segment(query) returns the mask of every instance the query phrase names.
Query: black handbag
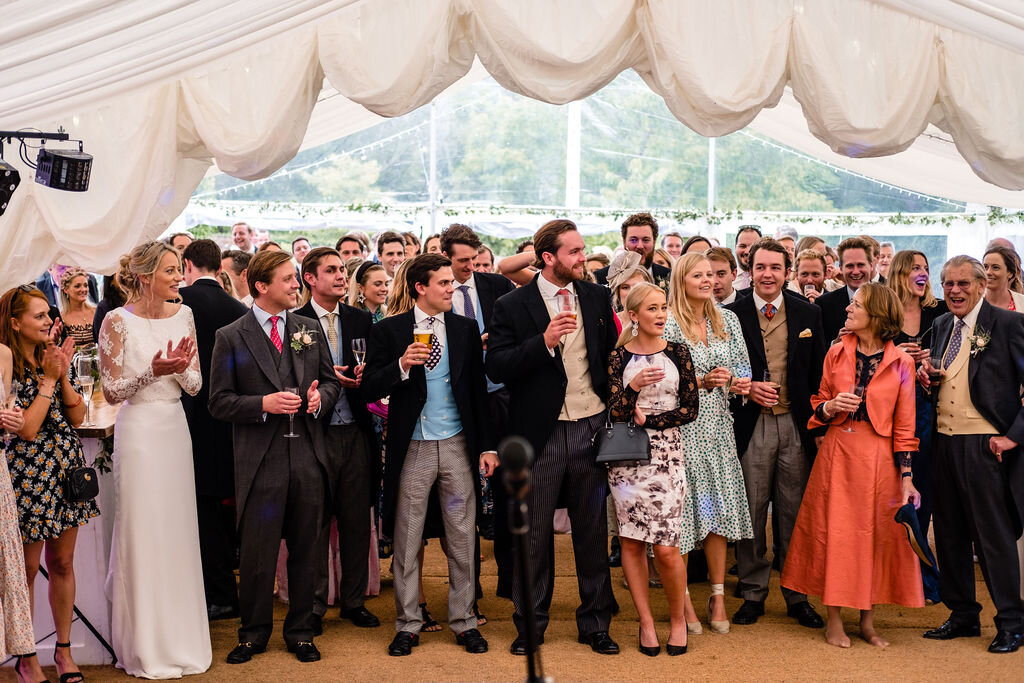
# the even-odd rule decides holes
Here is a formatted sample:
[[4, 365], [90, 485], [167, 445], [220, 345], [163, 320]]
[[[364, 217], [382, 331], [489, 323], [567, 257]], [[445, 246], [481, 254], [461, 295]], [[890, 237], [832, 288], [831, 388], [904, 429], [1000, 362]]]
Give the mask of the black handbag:
[[63, 489], [65, 501], [72, 503], [82, 503], [93, 499], [99, 494], [98, 478], [96, 470], [92, 467], [87, 466], [75, 467], [70, 470], [66, 470], [61, 462], [64, 482]]
[[605, 425], [599, 429], [595, 436], [598, 441], [598, 453], [595, 462], [616, 466], [640, 464], [645, 464], [650, 462], [651, 451], [650, 440], [645, 428], [636, 426], [632, 421], [624, 423], [618, 422], [612, 423], [609, 410]]

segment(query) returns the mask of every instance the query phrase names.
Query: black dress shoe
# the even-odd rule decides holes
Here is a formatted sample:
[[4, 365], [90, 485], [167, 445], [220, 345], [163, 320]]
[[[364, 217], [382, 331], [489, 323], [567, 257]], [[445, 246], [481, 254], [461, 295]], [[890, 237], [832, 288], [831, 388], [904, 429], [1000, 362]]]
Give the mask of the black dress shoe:
[[288, 646], [288, 651], [295, 654], [298, 661], [306, 663], [315, 662], [321, 660], [321, 654], [313, 642], [309, 641], [299, 641]]
[[311, 624], [312, 630], [314, 637], [322, 635], [323, 631], [323, 618], [321, 615], [313, 614], [311, 617]]
[[372, 628], [381, 626], [378, 618], [370, 612], [363, 606], [356, 608], [340, 610], [340, 617], [351, 620], [355, 626], [365, 628]]
[[394, 638], [388, 648], [388, 654], [391, 656], [406, 656], [411, 654], [412, 648], [419, 645], [419, 634], [406, 631], [399, 631]]
[[998, 630], [996, 636], [987, 650], [992, 653], [1011, 653], [1018, 650], [1024, 637], [1024, 634], [1001, 630]]
[[733, 624], [750, 625], [757, 623], [759, 617], [765, 615], [764, 602], [748, 600], [744, 600], [743, 604], [734, 614], [732, 620]]
[[614, 568], [621, 567], [621, 545], [618, 536], [613, 536], [610, 543], [611, 548], [608, 560], [609, 566]]
[[461, 633], [456, 635], [456, 641], [459, 645], [463, 645], [467, 653], [478, 654], [488, 652], [488, 644], [486, 640], [477, 629], [470, 629]]
[[958, 623], [948, 618], [939, 628], [926, 631], [923, 635], [924, 638], [940, 640], [947, 640], [962, 637], [980, 637], [980, 624], [976, 623], [970, 624]]
[[207, 608], [208, 620], [211, 621], [237, 618], [240, 615], [237, 607], [222, 605], [208, 605]]
[[[527, 639], [523, 636], [517, 636], [512, 643], [509, 650], [510, 654], [521, 656], [527, 656]], [[543, 644], [544, 640], [541, 636], [537, 642], [538, 645]]]
[[607, 631], [598, 631], [585, 635], [580, 635], [577, 640], [582, 644], [588, 644], [594, 652], [608, 655], [619, 654], [619, 646], [612, 640]]
[[266, 644], [257, 644], [250, 642], [244, 642], [237, 645], [228, 655], [226, 659], [227, 663], [232, 664], [239, 664], [247, 662], [256, 654], [265, 652], [266, 648]]
[[809, 628], [824, 628], [824, 622], [820, 616], [814, 610], [808, 602], [804, 601], [787, 606], [787, 615], [796, 619], [800, 625]]

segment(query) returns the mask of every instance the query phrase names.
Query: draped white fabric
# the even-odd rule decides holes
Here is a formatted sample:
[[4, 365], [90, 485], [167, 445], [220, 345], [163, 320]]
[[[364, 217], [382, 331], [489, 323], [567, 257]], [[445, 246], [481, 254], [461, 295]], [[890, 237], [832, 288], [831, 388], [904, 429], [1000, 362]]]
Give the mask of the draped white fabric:
[[[79, 197], [42, 188], [26, 179], [0, 222], [4, 285], [33, 278], [55, 257], [106, 272], [132, 244], [157, 235], [183, 207], [211, 161], [230, 174], [249, 179], [269, 176], [299, 149], [325, 76], [340, 95], [381, 116], [396, 116], [425, 104], [468, 72], [475, 56], [503, 87], [547, 102], [562, 103], [590, 95], [628, 67], [636, 70], [682, 122], [704, 135], [726, 135], [752, 122], [764, 108], [775, 106], [789, 84], [812, 134], [838, 153], [850, 157], [884, 156], [907, 149], [930, 123], [948, 133], [975, 173], [986, 181], [1014, 190], [1024, 188], [1024, 91], [1017, 87], [1024, 69], [1024, 10], [1008, 1], [802, 0], [559, 0], [69, 0], [59, 3], [18, 0], [6, 4], [0, 30], [0, 128], [66, 126], [96, 156], [91, 191]], [[933, 22], [967, 26], [964, 34]]]

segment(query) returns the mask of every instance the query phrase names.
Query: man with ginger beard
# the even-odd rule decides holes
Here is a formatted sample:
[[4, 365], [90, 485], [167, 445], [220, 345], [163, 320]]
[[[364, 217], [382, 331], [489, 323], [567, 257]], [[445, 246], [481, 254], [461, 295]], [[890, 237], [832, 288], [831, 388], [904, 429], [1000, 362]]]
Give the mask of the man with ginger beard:
[[[559, 218], [543, 225], [534, 238], [535, 251], [542, 270], [530, 283], [496, 300], [490, 329], [486, 362], [488, 377], [507, 386], [510, 396], [509, 433], [524, 435], [537, 454], [532, 469], [532, 485], [526, 497], [530, 512], [528, 543], [534, 581], [532, 599], [536, 620], [536, 642], [543, 643], [553, 592], [553, 515], [562, 500], [567, 508], [573, 531], [572, 537], [581, 604], [576, 613], [578, 639], [600, 654], [617, 654], [620, 650], [608, 633], [614, 603], [607, 556], [606, 500], [607, 470], [595, 462], [596, 448], [593, 437], [604, 421], [608, 389], [607, 358], [618, 339], [608, 289], [584, 281], [585, 243], [573, 222]], [[518, 634], [509, 651], [524, 656], [528, 650], [524, 581], [517, 568], [513, 583], [514, 621]], [[574, 313], [559, 305], [566, 295], [578, 302]]]
[[847, 316], [846, 310], [853, 298], [854, 293], [861, 285], [872, 281], [875, 275], [873, 263], [874, 248], [871, 242], [862, 237], [851, 237], [842, 241], [837, 248], [841, 269], [846, 286], [820, 296], [814, 301], [822, 309], [822, 323], [827, 343], [834, 341], [843, 329]]

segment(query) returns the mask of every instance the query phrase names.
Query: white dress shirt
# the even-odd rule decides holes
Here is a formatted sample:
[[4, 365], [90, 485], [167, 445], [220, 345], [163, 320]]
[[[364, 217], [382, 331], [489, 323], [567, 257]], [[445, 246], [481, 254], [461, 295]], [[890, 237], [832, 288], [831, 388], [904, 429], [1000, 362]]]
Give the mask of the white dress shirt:
[[[576, 295], [573, 282], [568, 283], [564, 287], [553, 283], [546, 279], [542, 272], [537, 279], [539, 289], [550, 316], [552, 318], [560, 312], [557, 298], [559, 289], [567, 289], [572, 295]], [[577, 324], [582, 324], [582, 318], [577, 309]], [[554, 357], [555, 353], [554, 348], [548, 348], [549, 355]]]
[[[482, 313], [480, 304], [479, 295], [476, 285], [475, 277], [472, 273], [465, 283], [454, 282], [454, 288], [455, 290], [452, 297], [453, 311], [457, 314], [478, 319]], [[463, 286], [467, 287], [474, 307], [473, 315], [467, 315], [465, 308], [465, 297], [461, 288]]]
[[[434, 317], [434, 321], [432, 327], [433, 332], [439, 344], [443, 347], [447, 344], [446, 329], [444, 321], [444, 314], [441, 313]], [[416, 305], [413, 309], [414, 317], [414, 327], [428, 318], [431, 317]], [[400, 358], [399, 363], [400, 376], [403, 381], [409, 378], [409, 371], [402, 368]]]
[[761, 298], [756, 292], [756, 290], [752, 290], [752, 295], [754, 298], [755, 307], [759, 312], [770, 302], [774, 308], [774, 313], [777, 313], [783, 304], [783, 295], [781, 291], [773, 301], [769, 302]]

